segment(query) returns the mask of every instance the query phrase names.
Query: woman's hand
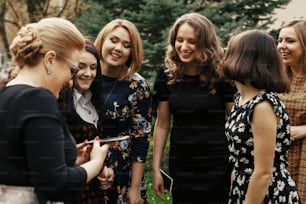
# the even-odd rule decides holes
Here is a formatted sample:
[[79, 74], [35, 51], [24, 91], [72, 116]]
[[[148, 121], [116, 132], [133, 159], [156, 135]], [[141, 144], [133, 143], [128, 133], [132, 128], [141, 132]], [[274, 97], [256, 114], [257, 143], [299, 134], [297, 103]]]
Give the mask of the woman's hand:
[[153, 188], [156, 194], [161, 200], [165, 201], [167, 199], [160, 194], [164, 194], [166, 193], [165, 191], [163, 178], [160, 172], [161, 171], [155, 171], [157, 172], [153, 172]]
[[133, 187], [129, 187], [128, 190], [127, 196], [128, 200], [128, 203], [131, 204], [143, 204], [143, 199], [141, 197], [140, 192], [140, 188]]
[[290, 133], [290, 138], [292, 141], [299, 140], [305, 137], [306, 135], [306, 126], [304, 125], [302, 126], [290, 126], [290, 130], [291, 134]]
[[100, 184], [100, 188], [104, 190], [110, 189], [112, 186], [114, 179], [114, 172], [112, 168], [109, 168], [105, 166], [103, 169], [103, 170], [97, 177], [98, 181], [99, 179]]
[[78, 152], [77, 158], [75, 164], [77, 166], [78, 166], [88, 161], [89, 159], [89, 155], [91, 150], [91, 146], [89, 145], [87, 145], [87, 140], [83, 141], [85, 142], [76, 145], [77, 147], [77, 154]]

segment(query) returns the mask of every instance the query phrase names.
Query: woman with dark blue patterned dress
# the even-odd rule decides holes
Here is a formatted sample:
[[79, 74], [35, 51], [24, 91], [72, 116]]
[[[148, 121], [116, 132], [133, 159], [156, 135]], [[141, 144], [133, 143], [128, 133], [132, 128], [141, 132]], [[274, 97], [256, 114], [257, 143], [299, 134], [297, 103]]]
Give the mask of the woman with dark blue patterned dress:
[[244, 203], [245, 204], [258, 204], [299, 203], [299, 197], [295, 184], [286, 168], [288, 165], [288, 150], [290, 143], [290, 130], [289, 117], [284, 105], [280, 100], [276, 93], [280, 93], [288, 91], [289, 80], [275, 43], [274, 39], [265, 32], [257, 30], [249, 30], [241, 33], [235, 36], [230, 40], [224, 61], [221, 65], [220, 70], [227, 79], [234, 80], [238, 91], [235, 97], [234, 106], [225, 126], [227, 138], [229, 142], [230, 160], [233, 166], [232, 177], [232, 182], [229, 203], [234, 204]]
[[129, 135], [131, 139], [116, 142], [110, 149], [108, 157], [108, 165], [114, 169], [115, 177], [113, 188], [107, 191], [107, 195], [109, 199], [109, 203], [141, 203], [142, 199], [147, 200], [146, 195], [145, 184], [143, 179], [144, 165], [146, 158], [149, 145], [149, 136], [151, 132], [151, 95], [148, 83], [141, 75], [137, 73], [141, 66], [143, 57], [143, 52], [141, 39], [138, 31], [134, 24], [129, 21], [121, 19], [117, 19], [110, 22], [102, 28], [94, 43], [101, 57], [103, 89], [103, 113], [102, 117], [103, 137], [115, 137]]

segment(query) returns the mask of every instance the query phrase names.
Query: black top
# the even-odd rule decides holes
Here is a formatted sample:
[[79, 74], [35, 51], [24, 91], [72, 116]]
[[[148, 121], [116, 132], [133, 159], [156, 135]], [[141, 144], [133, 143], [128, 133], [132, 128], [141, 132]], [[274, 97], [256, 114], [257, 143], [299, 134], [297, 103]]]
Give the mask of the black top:
[[0, 184], [24, 186], [35, 186], [35, 189], [40, 199], [64, 201], [68, 201], [79, 200], [84, 187], [86, 183], [87, 175], [85, 169], [78, 167], [74, 167], [77, 154], [75, 141], [65, 127], [63, 118], [57, 107], [57, 101], [51, 92], [42, 88], [36, 88], [25, 85], [16, 85], [4, 88], [0, 93], [0, 160]]
[[[202, 86], [200, 81], [199, 76], [193, 76], [185, 75], [180, 82], [173, 84], [168, 84], [169, 79], [162, 69], [157, 76], [154, 86], [154, 97], [156, 101], [168, 101], [172, 118], [172, 124], [170, 142], [170, 151], [173, 157], [169, 162], [178, 165], [203, 165], [207, 167], [224, 161], [224, 156], [227, 155], [226, 140], [224, 129], [226, 114], [225, 104], [233, 101], [233, 96], [236, 91], [234, 86], [221, 80], [215, 84], [216, 94], [210, 94], [208, 89], [206, 86]], [[190, 159], [198, 156], [205, 160], [205, 163], [200, 163], [195, 159]]]

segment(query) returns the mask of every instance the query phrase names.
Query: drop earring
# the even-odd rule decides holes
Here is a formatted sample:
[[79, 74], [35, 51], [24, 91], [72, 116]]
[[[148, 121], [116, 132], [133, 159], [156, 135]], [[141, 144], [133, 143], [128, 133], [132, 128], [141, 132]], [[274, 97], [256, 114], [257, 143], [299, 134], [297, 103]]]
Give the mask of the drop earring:
[[51, 66], [51, 62], [50, 64], [47, 68], [47, 75], [51, 75], [52, 73]]
[[52, 74], [52, 70], [51, 69], [47, 69], [47, 74], [50, 75]]

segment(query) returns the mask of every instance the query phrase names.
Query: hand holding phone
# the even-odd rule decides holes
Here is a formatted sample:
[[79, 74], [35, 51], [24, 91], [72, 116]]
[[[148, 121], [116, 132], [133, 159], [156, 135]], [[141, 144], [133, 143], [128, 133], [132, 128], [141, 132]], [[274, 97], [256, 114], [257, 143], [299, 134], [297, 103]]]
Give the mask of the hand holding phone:
[[167, 192], [172, 192], [173, 182], [173, 180], [164, 170], [160, 169], [161, 174], [163, 178], [164, 186], [165, 190], [169, 191]]

